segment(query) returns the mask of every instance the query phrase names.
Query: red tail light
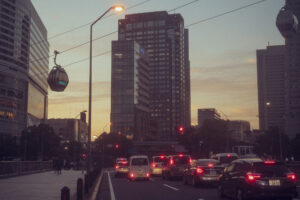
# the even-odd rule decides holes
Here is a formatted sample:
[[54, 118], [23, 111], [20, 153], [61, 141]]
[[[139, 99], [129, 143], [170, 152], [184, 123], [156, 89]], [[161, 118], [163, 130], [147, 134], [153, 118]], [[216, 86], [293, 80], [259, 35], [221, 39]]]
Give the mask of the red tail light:
[[152, 162], [152, 166], [153, 168], [157, 167], [157, 164], [153, 163]]
[[190, 165], [192, 163], [192, 159], [190, 157], [189, 162]]
[[297, 181], [295, 180], [297, 179], [296, 174], [290, 173], [285, 175], [287, 176], [286, 177], [291, 180], [293, 181]]
[[160, 155], [160, 158], [163, 159], [166, 157], [164, 155]]
[[125, 165], [128, 164], [128, 163], [129, 162], [125, 161], [120, 162]]
[[121, 166], [117, 165], [116, 164], [115, 169], [119, 169], [120, 167]]
[[253, 182], [261, 178], [261, 174], [253, 173], [248, 173], [247, 172], [246, 177], [249, 182]]
[[146, 173], [146, 177], [150, 177], [150, 173]]
[[203, 174], [204, 173], [204, 169], [203, 169], [199, 167], [196, 168], [196, 173], [199, 174]]
[[183, 154], [179, 154], [179, 157], [183, 157]]
[[171, 164], [169, 165], [174, 165], [174, 160], [172, 159], [170, 159], [169, 163]]
[[130, 177], [133, 178], [134, 178], [134, 173], [130, 173]]
[[229, 158], [231, 157], [231, 154], [229, 154], [225, 155]]
[[210, 163], [208, 165], [209, 168], [213, 168], [214, 166], [214, 164]]
[[265, 161], [264, 164], [268, 165], [272, 165], [275, 164], [275, 161], [267, 160], [269, 161]]

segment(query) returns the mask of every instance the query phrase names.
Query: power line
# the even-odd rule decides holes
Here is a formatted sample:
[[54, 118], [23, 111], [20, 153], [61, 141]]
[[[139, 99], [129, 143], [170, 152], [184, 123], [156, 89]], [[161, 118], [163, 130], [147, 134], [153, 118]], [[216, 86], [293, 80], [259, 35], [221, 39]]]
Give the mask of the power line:
[[194, 25], [208, 21], [222, 16], [238, 11], [249, 7], [253, 6], [257, 4], [263, 3], [264, 2], [268, 0], [261, 0], [256, 2], [255, 2], [251, 4], [246, 5], [232, 10], [219, 14], [205, 19], [197, 21], [186, 26], [186, 28]]
[[[194, 3], [198, 2], [200, 0], [194, 0], [190, 2], [179, 6], [168, 11], [169, 12], [171, 12], [187, 6]], [[89, 43], [89, 41], [88, 41], [86, 42], [85, 42], [70, 48], [62, 51], [59, 53], [64, 53], [71, 50], [78, 48], [85, 45]], [[103, 35], [97, 38], [96, 38], [92, 40], [94, 41], [107, 37], [116, 33], [118, 33], [117, 29], [116, 31], [111, 32], [105, 35]], [[31, 63], [35, 62], [45, 59], [47, 59], [54, 56], [55, 55], [50, 55], [52, 56], [42, 57], [32, 61], [29, 62]], [[143, 2], [142, 2], [131, 7], [130, 8], [136, 7], [149, 1], [151, 0], [147, 0]], [[83, 26], [87, 25], [85, 24], [86, 25], [81, 25]], [[67, 32], [68, 31], [64, 32], [67, 33]], [[111, 16], [113, 16], [112, 14]], [[78, 26], [77, 28], [79, 28]], [[57, 35], [59, 35], [58, 33]]]
[[[66, 34], [77, 30], [85, 27], [91, 24], [93, 22], [89, 22], [89, 23], [84, 24], [77, 27], [71, 29], [54, 35], [47, 38], [47, 39], [41, 40], [33, 44], [33, 46], [39, 44], [43, 42], [46, 42], [48, 40], [48, 41], [61, 36]], [[144, 1], [143, 1], [132, 6], [125, 9], [126, 10], [127, 10], [137, 7], [146, 3], [152, 0], [146, 0]], [[111, 14], [105, 17], [102, 18], [105, 19], [116, 15]]]

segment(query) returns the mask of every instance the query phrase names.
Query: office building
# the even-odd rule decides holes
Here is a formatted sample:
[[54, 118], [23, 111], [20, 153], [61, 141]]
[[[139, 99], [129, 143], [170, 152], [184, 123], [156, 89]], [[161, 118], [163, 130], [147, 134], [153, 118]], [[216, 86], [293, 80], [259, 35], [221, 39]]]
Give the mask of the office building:
[[0, 3], [0, 54], [0, 135], [8, 134], [10, 135], [19, 136], [22, 130], [27, 126], [37, 124], [42, 120], [47, 118], [47, 82], [49, 45], [47, 39], [47, 31], [30, 0], [1, 0]]
[[200, 128], [203, 124], [205, 120], [217, 120], [221, 119], [221, 115], [220, 114], [216, 109], [212, 108], [206, 108], [202, 109], [198, 109], [198, 125]]
[[230, 120], [228, 123], [228, 129], [230, 133], [232, 139], [233, 139], [238, 142], [249, 142], [248, 139], [251, 132], [250, 126], [250, 122], [246, 121], [238, 120]]
[[[286, 84], [285, 82], [286, 90], [286, 105], [285, 120], [286, 118], [285, 124], [285, 128], [284, 132], [291, 138], [293, 138], [300, 133], [300, 27], [298, 27], [298, 33], [296, 33], [291, 37], [285, 37], [286, 53], [286, 78], [285, 76]], [[300, 21], [300, 4], [299, 0], [286, 0], [286, 7], [293, 12], [293, 13]]]
[[149, 97], [149, 69], [147, 52], [135, 40], [122, 40], [118, 41], [112, 41], [112, 55], [111, 90], [111, 132], [122, 134], [137, 141], [142, 141], [150, 136], [150, 120]]
[[153, 12], [126, 15], [124, 19], [119, 20], [118, 35], [118, 40], [135, 40], [147, 50], [149, 61], [150, 93], [150, 99], [151, 120], [157, 124], [157, 133], [159, 140], [172, 140], [176, 138], [177, 130], [177, 126], [190, 126], [190, 85], [186, 85], [190, 82], [188, 50], [188, 32], [184, 27], [184, 20], [180, 14], [169, 14], [165, 11]]
[[272, 127], [277, 127], [281, 130], [285, 129], [284, 128], [285, 102], [285, 46], [269, 46], [265, 49], [257, 50], [257, 75], [258, 95], [259, 117], [259, 124], [260, 130], [265, 131]]
[[66, 142], [68, 143], [74, 141], [80, 142], [81, 143], [86, 144], [88, 139], [88, 124], [80, 119], [75, 119], [69, 118], [71, 119], [48, 119], [43, 122], [48, 125], [54, 129], [54, 133], [60, 137], [62, 143]]

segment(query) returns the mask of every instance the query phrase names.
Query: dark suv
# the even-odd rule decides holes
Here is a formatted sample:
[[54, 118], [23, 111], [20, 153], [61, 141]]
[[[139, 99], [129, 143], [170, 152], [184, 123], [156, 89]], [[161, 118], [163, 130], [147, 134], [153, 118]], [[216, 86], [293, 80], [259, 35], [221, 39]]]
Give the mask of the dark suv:
[[188, 155], [178, 154], [180, 155], [174, 155], [168, 156], [168, 162], [163, 166], [162, 173], [162, 178], [165, 179], [170, 180], [174, 178], [182, 178], [183, 176], [184, 170], [187, 165], [191, 162], [191, 157]]
[[263, 161], [260, 159], [240, 159], [233, 161], [226, 169], [225, 167], [224, 173], [220, 176], [218, 190], [220, 197], [228, 196], [241, 200], [259, 198], [266, 198], [270, 197], [275, 198], [290, 200], [297, 196], [296, 183], [296, 174], [291, 172], [283, 163], [272, 161]]

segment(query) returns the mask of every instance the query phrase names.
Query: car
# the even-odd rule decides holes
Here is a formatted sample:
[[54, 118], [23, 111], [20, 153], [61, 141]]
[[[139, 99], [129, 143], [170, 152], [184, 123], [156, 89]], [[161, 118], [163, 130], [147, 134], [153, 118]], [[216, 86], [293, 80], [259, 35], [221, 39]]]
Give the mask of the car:
[[184, 184], [190, 184], [194, 186], [198, 186], [199, 184], [206, 185], [215, 185], [218, 183], [218, 179], [224, 168], [220, 166], [218, 166], [219, 162], [219, 161], [212, 159], [197, 159], [199, 160], [194, 160], [189, 164], [186, 167], [184, 171], [183, 180]]
[[168, 160], [167, 164], [163, 167], [162, 172], [162, 177], [163, 179], [172, 180], [175, 178], [182, 178], [183, 176], [185, 167], [191, 162], [191, 158], [190, 155], [178, 154], [179, 155], [174, 155], [168, 156]]
[[158, 176], [162, 175], [162, 171], [163, 167], [167, 164], [168, 160], [168, 157], [164, 155], [159, 155], [161, 156], [154, 156], [152, 157], [151, 170], [151, 175]]
[[235, 153], [220, 153], [216, 154], [212, 156], [211, 155], [211, 159], [214, 159], [219, 161], [220, 162], [220, 166], [221, 164], [224, 168], [226, 167], [233, 161], [239, 158], [239, 156]]
[[259, 198], [265, 199], [268, 198], [274, 198], [290, 200], [297, 196], [296, 181], [297, 178], [295, 173], [291, 172], [283, 163], [269, 160], [265, 161], [257, 158], [255, 159], [239, 159], [232, 162], [224, 171], [219, 180], [218, 191], [220, 197], [232, 197], [239, 200], [243, 200]]
[[144, 155], [134, 155], [136, 156], [131, 156], [129, 160], [129, 169], [128, 176], [129, 180], [134, 181], [132, 180], [137, 180], [141, 179], [148, 180], [150, 179], [150, 169], [148, 156]]
[[128, 159], [124, 157], [118, 157], [117, 159], [116, 157], [115, 164], [122, 161], [127, 161], [128, 163]]
[[122, 161], [118, 161], [115, 165], [114, 167], [115, 173], [115, 177], [118, 177], [124, 175], [122, 176], [126, 176], [128, 173], [129, 169], [129, 165], [127, 160], [120, 160]]

